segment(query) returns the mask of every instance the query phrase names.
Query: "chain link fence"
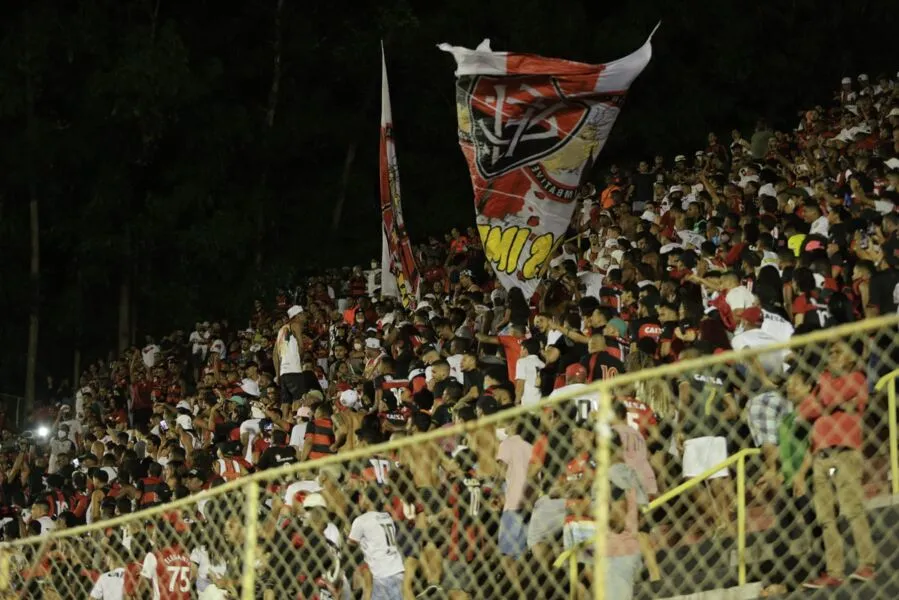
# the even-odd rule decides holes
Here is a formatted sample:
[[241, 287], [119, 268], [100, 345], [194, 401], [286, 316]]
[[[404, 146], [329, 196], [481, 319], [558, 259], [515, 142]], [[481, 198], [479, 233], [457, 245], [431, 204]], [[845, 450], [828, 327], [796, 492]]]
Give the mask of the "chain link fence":
[[[202, 492], [194, 488], [204, 478], [186, 470], [180, 500], [136, 511], [143, 499], [126, 486], [103, 498], [98, 523], [70, 528], [60, 513], [51, 532], [29, 537], [49, 523], [44, 506], [35, 505], [27, 519], [5, 518], [0, 556], [0, 598], [318, 599], [505, 598], [669, 598], [731, 588], [729, 597], [834, 597], [865, 599], [895, 597], [899, 584], [896, 536], [897, 459], [894, 369], [899, 365], [899, 320], [889, 317], [814, 333], [777, 347], [700, 358], [701, 348], [684, 349], [681, 362], [652, 369], [636, 347], [623, 360], [627, 372], [584, 386], [582, 369], [567, 369], [565, 386], [534, 406], [503, 409], [494, 397], [452, 407], [452, 423], [435, 430], [435, 414], [415, 413], [406, 428], [396, 426], [388, 443], [374, 445], [370, 417], [348, 411], [318, 411], [313, 419], [329, 420], [348, 436], [339, 454], [241, 477]], [[229, 455], [192, 458], [192, 469], [212, 468], [228, 474]], [[799, 592], [808, 584], [819, 592]]]

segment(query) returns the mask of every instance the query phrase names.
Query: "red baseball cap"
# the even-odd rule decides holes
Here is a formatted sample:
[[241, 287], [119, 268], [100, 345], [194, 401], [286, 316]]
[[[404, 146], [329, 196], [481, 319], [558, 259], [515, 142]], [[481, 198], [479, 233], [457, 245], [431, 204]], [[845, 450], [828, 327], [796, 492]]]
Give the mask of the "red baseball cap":
[[570, 364], [565, 370], [566, 377], [585, 376], [586, 378], [587, 372], [584, 366], [578, 363]]

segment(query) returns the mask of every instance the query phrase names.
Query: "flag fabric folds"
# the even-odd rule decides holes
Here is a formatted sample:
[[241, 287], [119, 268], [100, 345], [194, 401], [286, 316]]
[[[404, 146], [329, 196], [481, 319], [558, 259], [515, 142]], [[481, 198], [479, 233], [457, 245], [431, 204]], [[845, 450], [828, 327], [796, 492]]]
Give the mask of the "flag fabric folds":
[[399, 175], [392, 128], [392, 117], [385, 58], [382, 44], [382, 102], [380, 136], [380, 198], [382, 218], [382, 263], [381, 292], [382, 296], [391, 296], [400, 298], [404, 307], [414, 308], [418, 293], [419, 275], [409, 239], [406, 233], [402, 214]]
[[650, 39], [634, 53], [610, 63], [594, 65], [532, 55], [492, 51], [488, 39], [474, 50], [442, 44], [438, 48], [452, 54], [456, 61], [456, 96], [459, 140], [472, 181], [478, 230], [489, 262], [505, 288], [520, 287], [526, 298], [532, 297], [555, 248], [561, 244], [575, 208], [583, 173], [591, 166], [606, 141], [630, 85], [649, 62], [651, 55]]

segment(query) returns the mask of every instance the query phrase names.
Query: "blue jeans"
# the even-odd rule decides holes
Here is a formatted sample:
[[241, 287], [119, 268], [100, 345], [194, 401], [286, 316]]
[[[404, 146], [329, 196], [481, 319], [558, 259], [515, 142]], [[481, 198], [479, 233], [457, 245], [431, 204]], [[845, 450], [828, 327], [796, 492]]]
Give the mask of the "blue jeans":
[[502, 512], [499, 530], [499, 549], [501, 554], [505, 556], [511, 556], [517, 558], [524, 554], [527, 547], [527, 528], [522, 513], [519, 511], [506, 510]]

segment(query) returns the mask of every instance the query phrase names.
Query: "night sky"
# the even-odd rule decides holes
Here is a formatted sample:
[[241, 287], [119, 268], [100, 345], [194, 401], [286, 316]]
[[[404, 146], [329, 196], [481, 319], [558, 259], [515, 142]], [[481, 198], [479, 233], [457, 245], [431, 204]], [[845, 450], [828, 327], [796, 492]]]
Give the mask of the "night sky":
[[[246, 318], [254, 297], [271, 297], [274, 289], [320, 267], [366, 262], [379, 252], [377, 165], [381, 38], [386, 48], [406, 223], [414, 242], [474, 221], [467, 171], [456, 141], [452, 58], [434, 47], [441, 42], [472, 46], [489, 36], [494, 49], [524, 51], [588, 62], [611, 61], [637, 48], [659, 20], [652, 61], [634, 85], [594, 176], [614, 162], [626, 166], [655, 154], [689, 154], [703, 146], [709, 130], [724, 138], [734, 126], [749, 134], [757, 117], [765, 116], [779, 128], [793, 128], [800, 109], [828, 103], [842, 76], [895, 74], [899, 12], [890, 1], [669, 2], [660, 0], [615, 3], [484, 0], [310, 3], [293, 0], [158, 2], [114, 0], [86, 0], [76, 3], [35, 0], [3, 3], [0, 61], [0, 179], [0, 310], [0, 392], [22, 393], [29, 310], [36, 303], [42, 321], [37, 376], [70, 377], [76, 347], [90, 360], [115, 348], [120, 290], [127, 286], [137, 333], [162, 335], [200, 319]], [[41, 259], [39, 288], [29, 284], [29, 204], [38, 204]], [[275, 54], [280, 53], [279, 89], [273, 94]], [[333, 210], [339, 197], [345, 198], [340, 215]]]

